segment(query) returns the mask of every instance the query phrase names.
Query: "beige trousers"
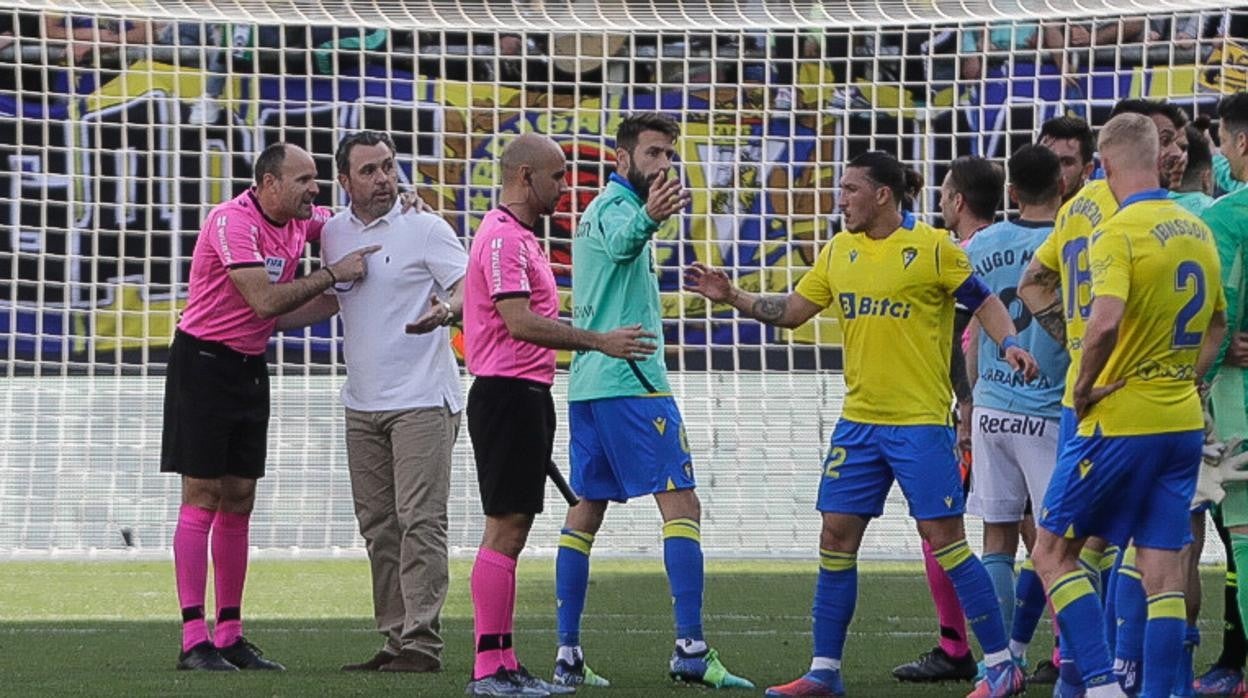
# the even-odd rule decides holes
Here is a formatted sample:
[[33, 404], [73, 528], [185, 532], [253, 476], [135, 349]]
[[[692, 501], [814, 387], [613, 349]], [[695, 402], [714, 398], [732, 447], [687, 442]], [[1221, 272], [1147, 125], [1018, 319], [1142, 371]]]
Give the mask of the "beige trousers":
[[355, 512], [366, 546], [371, 568], [375, 619], [389, 651], [413, 650], [439, 660], [444, 643], [440, 635], [440, 614], [448, 589], [447, 513], [452, 450], [458, 433], [461, 416], [444, 407], [370, 413], [346, 409], [346, 441]]

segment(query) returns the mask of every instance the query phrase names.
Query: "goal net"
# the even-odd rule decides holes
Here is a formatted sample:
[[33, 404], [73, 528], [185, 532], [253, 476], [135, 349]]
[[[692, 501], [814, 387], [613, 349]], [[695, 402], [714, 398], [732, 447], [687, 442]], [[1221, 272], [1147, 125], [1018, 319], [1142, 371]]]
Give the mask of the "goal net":
[[[166, 554], [176, 518], [179, 483], [158, 471], [164, 359], [186, 293], [191, 250], [206, 211], [247, 186], [253, 156], [278, 139], [303, 145], [318, 159], [324, 204], [346, 204], [333, 179], [332, 154], [340, 136], [364, 128], [388, 131], [398, 144], [403, 179], [468, 239], [496, 198], [496, 155], [508, 135], [531, 130], [552, 135], [568, 154], [574, 191], [545, 228], [545, 244], [569, 291], [570, 231], [614, 164], [613, 131], [624, 113], [658, 109], [681, 120], [680, 169], [695, 197], [688, 211], [660, 229], [655, 244], [673, 386], [686, 419], [704, 511], [704, 545], [711, 556], [811, 556], [819, 536], [814, 501], [826, 443], [843, 399], [839, 328], [825, 316], [794, 332], [771, 330], [680, 291], [680, 269], [696, 260], [727, 268], [747, 290], [789, 291], [840, 226], [835, 204], [841, 163], [870, 148], [891, 151], [922, 171], [928, 184], [916, 213], [937, 222], [936, 186], [952, 158], [967, 153], [1003, 158], [1050, 116], [1073, 112], [1100, 124], [1114, 101], [1127, 96], [1165, 97], [1198, 114], [1248, 84], [1248, 10], [1206, 2], [968, 2], [580, 1], [380, 0], [371, 3], [190, 0], [178, 3], [0, 0], [0, 538], [0, 555], [80, 555], [130, 551]], [[272, 340], [273, 404], [268, 476], [260, 483], [252, 543], [265, 550], [330, 554], [363, 550], [352, 511], [338, 390], [343, 378], [340, 326], [330, 322]], [[651, 554], [660, 548], [658, 514], [650, 501], [612, 508], [596, 549], [617, 554]], [[452, 468], [451, 543], [456, 550], [475, 548], [482, 528], [470, 447], [462, 432]], [[865, 539], [863, 556], [915, 559], [920, 544], [896, 491]], [[552, 489], [530, 540], [535, 548], [553, 550], [565, 506]], [[559, 431], [556, 461], [567, 468], [567, 432]], [[562, 416], [566, 378], [555, 383]]]

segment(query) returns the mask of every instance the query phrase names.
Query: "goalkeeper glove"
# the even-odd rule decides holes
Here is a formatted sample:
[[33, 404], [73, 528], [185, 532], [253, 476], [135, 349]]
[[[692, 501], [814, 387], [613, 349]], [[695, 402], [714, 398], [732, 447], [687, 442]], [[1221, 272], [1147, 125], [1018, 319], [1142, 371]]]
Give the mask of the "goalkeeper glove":
[[1209, 438], [1203, 448], [1202, 466], [1200, 467], [1195, 495], [1192, 502], [1193, 507], [1205, 502], [1219, 504], [1224, 498], [1226, 493], [1224, 487], [1225, 483], [1248, 481], [1248, 470], [1243, 469], [1248, 463], [1248, 452], [1243, 451], [1244, 439], [1237, 439], [1226, 445]]

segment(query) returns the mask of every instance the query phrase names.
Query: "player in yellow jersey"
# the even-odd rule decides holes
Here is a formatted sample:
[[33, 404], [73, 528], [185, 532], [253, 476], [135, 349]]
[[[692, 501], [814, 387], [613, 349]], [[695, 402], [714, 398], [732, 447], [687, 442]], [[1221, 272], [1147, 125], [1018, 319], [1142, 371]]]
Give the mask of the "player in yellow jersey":
[[1004, 306], [973, 273], [965, 252], [946, 235], [901, 212], [906, 170], [892, 155], [870, 151], [849, 162], [842, 177], [840, 205], [846, 230], [823, 249], [815, 265], [788, 296], [761, 296], [736, 289], [724, 273], [698, 264], [687, 270], [686, 286], [715, 302], [728, 303], [749, 317], [780, 327], [798, 327], [828, 306], [835, 307], [843, 329], [847, 394], [822, 471], [817, 508], [822, 512], [821, 561], [813, 608], [814, 657], [810, 672], [789, 684], [768, 689], [768, 696], [842, 695], [841, 658], [857, 595], [856, 554], [869, 519], [880, 515], [893, 479], [898, 480], [920, 532], [950, 577], [986, 656], [987, 677], [974, 695], [1011, 696], [1023, 690], [1023, 673], [1010, 661], [1001, 613], [985, 569], [967, 545], [963, 523], [963, 495], [949, 417], [952, 392], [949, 376], [950, 345], [955, 299], [973, 312], [989, 335], [1000, 344], [1011, 366], [1031, 379], [1037, 371], [1034, 359], [1017, 344], [1013, 322]]
[[[1037, 251], [1016, 290], [1039, 324], [1054, 337], [1065, 344], [1071, 356], [1059, 432], [1059, 451], [1075, 432], [1072, 395], [1075, 373], [1080, 362], [1082, 337], [1091, 305], [1091, 273], [1089, 254], [1092, 231], [1116, 212], [1119, 206], [1104, 178], [1090, 181], [1060, 209], [1053, 232]], [[1086, 540], [1079, 562], [1101, 588], [1106, 612], [1107, 631], [1112, 642], [1116, 632], [1125, 639], [1121, 646], [1115, 646], [1125, 687], [1132, 690], [1137, 687], [1142, 648], [1145, 601], [1137, 569], [1128, 561], [1121, 587], [1108, 573], [1120, 555], [1118, 548], [1093, 535]], [[1176, 136], [1187, 120], [1180, 108], [1161, 101], [1126, 99], [1115, 105], [1112, 116], [1131, 112], [1149, 117], [1158, 131], [1159, 145], [1156, 167], [1158, 186], [1166, 184], [1175, 161], [1183, 156]], [[1065, 662], [1059, 694], [1075, 694], [1081, 675], [1072, 662]], [[1115, 608], [1116, 597], [1124, 598], [1121, 608]]]
[[1076, 421], [1075, 435], [1065, 444], [1038, 517], [1040, 526], [1033, 556], [1061, 625], [1064, 646], [1081, 672], [1088, 698], [1123, 695], [1115, 678], [1096, 593], [1077, 561], [1084, 539], [1093, 533], [1119, 545], [1134, 541], [1148, 605], [1144, 645], [1144, 696], [1169, 696], [1182, 647], [1185, 623], [1184, 576], [1178, 553], [1192, 538], [1186, 522], [1201, 459], [1203, 418], [1196, 383], [1213, 362], [1225, 330], [1225, 306], [1212, 234], [1205, 225], [1168, 199], [1158, 184], [1158, 133], [1153, 121], [1139, 114], [1123, 114], [1112, 118], [1102, 131], [1099, 144], [1108, 187], [1120, 210], [1096, 228], [1088, 254], [1091, 296], [1075, 376], [1069, 388]]

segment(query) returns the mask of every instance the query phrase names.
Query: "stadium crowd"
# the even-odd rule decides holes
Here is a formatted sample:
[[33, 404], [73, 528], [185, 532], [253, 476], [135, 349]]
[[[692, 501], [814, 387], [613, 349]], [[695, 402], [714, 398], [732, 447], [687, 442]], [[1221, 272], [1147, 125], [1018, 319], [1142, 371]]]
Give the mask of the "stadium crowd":
[[802, 71], [819, 64], [841, 87], [826, 106], [870, 106], [854, 83], [899, 84], [918, 105], [940, 101], [939, 93], [950, 85], [971, 88], [964, 99], [974, 99], [973, 86], [1007, 61], [1048, 65], [1067, 78], [1097, 69], [1197, 63], [1222, 48], [1226, 39], [1248, 38], [1248, 8], [1217, 11], [1100, 19], [1094, 22], [1000, 21], [975, 25], [919, 25], [901, 28], [592, 34], [397, 30], [319, 26], [275, 26], [116, 19], [82, 15], [14, 11], [0, 13], [0, 89], [20, 91], [51, 89], [39, 69], [69, 68], [71, 86], [90, 73], [108, 77], [136, 61], [149, 60], [200, 69], [212, 76], [190, 122], [212, 124], [222, 117], [222, 91], [227, 75], [352, 75], [370, 65], [397, 74], [542, 87], [557, 92], [579, 93], [603, 84], [642, 86], [753, 83], [774, 87], [779, 104], [792, 103], [792, 86], [803, 83]]

